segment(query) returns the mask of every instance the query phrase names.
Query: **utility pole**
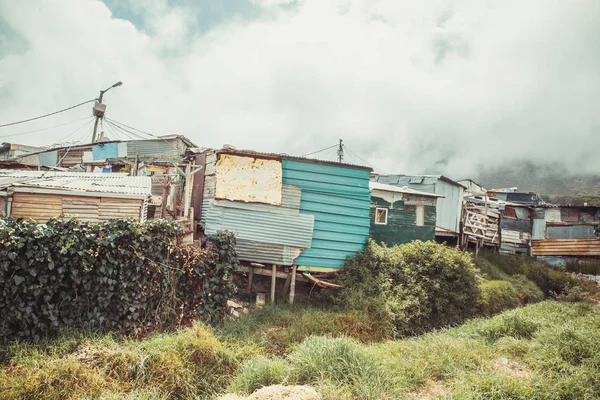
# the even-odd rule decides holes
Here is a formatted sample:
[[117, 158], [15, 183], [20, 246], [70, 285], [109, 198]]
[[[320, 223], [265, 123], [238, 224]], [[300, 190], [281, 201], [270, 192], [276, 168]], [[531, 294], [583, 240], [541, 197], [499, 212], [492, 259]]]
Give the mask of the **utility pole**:
[[338, 162], [340, 162], [340, 164], [343, 160], [343, 154], [344, 154], [343, 150], [343, 146], [342, 139], [340, 139], [339, 142], [339, 146], [337, 151], [338, 157]]
[[102, 102], [104, 93], [108, 92], [112, 88], [117, 87], [122, 85], [121, 80], [108, 88], [100, 91], [100, 95], [95, 104], [93, 110], [93, 115], [96, 116], [96, 120], [94, 126], [92, 141], [92, 144], [96, 142], [97, 135], [97, 131], [99, 120], [103, 118], [106, 108], [106, 107]]

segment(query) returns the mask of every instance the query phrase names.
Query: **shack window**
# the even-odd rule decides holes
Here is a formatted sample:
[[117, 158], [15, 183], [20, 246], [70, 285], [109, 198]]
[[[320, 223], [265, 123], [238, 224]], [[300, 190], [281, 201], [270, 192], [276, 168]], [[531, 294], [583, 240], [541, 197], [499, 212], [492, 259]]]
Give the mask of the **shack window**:
[[416, 208], [416, 226], [424, 226], [424, 205], [417, 205]]
[[375, 224], [378, 224], [387, 225], [388, 209], [386, 208], [376, 208], [375, 219]]

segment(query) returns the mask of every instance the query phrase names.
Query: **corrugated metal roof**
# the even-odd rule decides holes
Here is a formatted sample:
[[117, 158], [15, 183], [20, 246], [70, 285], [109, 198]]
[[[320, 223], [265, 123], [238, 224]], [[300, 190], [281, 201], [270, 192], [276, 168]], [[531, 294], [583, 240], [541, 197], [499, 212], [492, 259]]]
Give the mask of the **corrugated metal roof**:
[[30, 187], [64, 189], [75, 191], [94, 192], [139, 195], [145, 195], [150, 196], [151, 192], [151, 178], [144, 176], [128, 176], [124, 174], [117, 173], [111, 174], [62, 172], [54, 171], [24, 171], [0, 170], [0, 187]]
[[369, 186], [370, 190], [378, 190], [392, 192], [408, 194], [424, 196], [431, 197], [444, 197], [443, 195], [427, 192], [420, 191], [408, 188], [407, 186], [401, 186], [401, 187], [370, 181]]
[[369, 233], [370, 222], [369, 213], [370, 207], [369, 170], [348, 167], [340, 165], [322, 164], [283, 158], [283, 183], [301, 187], [302, 193], [300, 208], [300, 213], [314, 216], [314, 229], [312, 246], [304, 251], [295, 262], [301, 267], [341, 268], [346, 258], [363, 249]]

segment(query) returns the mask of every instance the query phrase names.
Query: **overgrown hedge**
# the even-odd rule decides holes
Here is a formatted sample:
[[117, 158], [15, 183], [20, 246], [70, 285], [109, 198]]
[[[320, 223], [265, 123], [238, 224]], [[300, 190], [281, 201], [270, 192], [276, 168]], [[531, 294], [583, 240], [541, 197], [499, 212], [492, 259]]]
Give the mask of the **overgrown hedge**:
[[479, 296], [478, 277], [469, 254], [456, 249], [430, 242], [415, 241], [411, 243], [389, 247], [379, 245], [368, 239], [365, 250], [347, 259], [336, 280], [344, 287], [334, 300], [349, 308], [365, 310], [380, 320], [389, 322], [392, 335], [398, 336], [421, 333], [436, 328], [458, 324], [475, 313]]
[[22, 220], [0, 219], [0, 337], [0, 341], [23, 339], [39, 340], [44, 337], [56, 335], [65, 328], [87, 328], [137, 334], [181, 325], [199, 317], [210, 322], [220, 320], [225, 313], [227, 300], [234, 289], [232, 275], [238, 266], [234, 235], [224, 233], [210, 237], [206, 249], [181, 246], [179, 229], [173, 221], [159, 220], [141, 224], [131, 220], [114, 220], [97, 224], [90, 224], [74, 220], [50, 220], [45, 226]]

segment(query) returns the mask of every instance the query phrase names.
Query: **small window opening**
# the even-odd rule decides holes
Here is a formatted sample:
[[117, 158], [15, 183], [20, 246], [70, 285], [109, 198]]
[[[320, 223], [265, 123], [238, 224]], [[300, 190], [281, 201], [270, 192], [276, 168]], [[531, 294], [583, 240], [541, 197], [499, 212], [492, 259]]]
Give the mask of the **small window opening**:
[[375, 219], [375, 224], [378, 224], [387, 225], [388, 209], [386, 208], [376, 208]]
[[416, 226], [424, 226], [424, 206], [422, 205], [417, 205], [416, 210]]

